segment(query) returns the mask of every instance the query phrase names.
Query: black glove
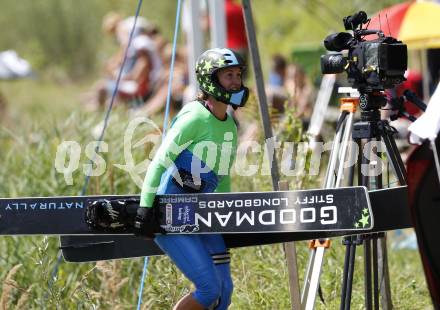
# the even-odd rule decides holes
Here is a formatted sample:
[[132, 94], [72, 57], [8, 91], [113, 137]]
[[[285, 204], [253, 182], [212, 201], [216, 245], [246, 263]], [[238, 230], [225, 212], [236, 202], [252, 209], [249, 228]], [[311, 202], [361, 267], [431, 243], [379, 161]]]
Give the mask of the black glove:
[[139, 207], [137, 210], [137, 214], [135, 218], [134, 225], [134, 231], [135, 235], [145, 237], [148, 239], [154, 239], [156, 233], [160, 233], [164, 234], [165, 230], [159, 226], [159, 222], [161, 215], [159, 208], [153, 207]]
[[90, 229], [97, 231], [114, 233], [126, 232], [133, 220], [137, 207], [139, 204], [139, 200], [129, 199], [119, 199], [115, 200], [101, 199], [96, 200], [89, 200], [87, 206], [85, 216], [85, 220]]

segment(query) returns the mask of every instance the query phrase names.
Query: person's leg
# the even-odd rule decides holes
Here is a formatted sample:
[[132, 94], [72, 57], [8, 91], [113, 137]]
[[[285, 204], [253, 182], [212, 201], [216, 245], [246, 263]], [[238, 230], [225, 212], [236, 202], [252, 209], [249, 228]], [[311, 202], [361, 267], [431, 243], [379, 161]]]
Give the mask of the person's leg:
[[[189, 280], [193, 282], [196, 288], [195, 292], [182, 298], [177, 304], [175, 309], [181, 310], [188, 309], [209, 309], [216, 305], [221, 293], [221, 284], [218, 277], [218, 272], [213, 263], [212, 259], [205, 246], [198, 235], [158, 235], [154, 240], [159, 246], [173, 261]], [[198, 308], [199, 304], [202, 308]]]
[[198, 302], [193, 296], [191, 293], [190, 293], [181, 298], [173, 308], [173, 310], [203, 310], [206, 308]]
[[222, 310], [227, 309], [231, 302], [231, 298], [233, 290], [233, 282], [231, 277], [230, 266], [230, 256], [229, 251], [226, 247], [222, 235], [218, 234], [208, 234], [206, 235], [200, 235], [201, 239], [211, 256], [217, 272], [217, 276], [221, 283], [221, 290], [220, 299], [218, 305], [213, 309], [218, 310]]

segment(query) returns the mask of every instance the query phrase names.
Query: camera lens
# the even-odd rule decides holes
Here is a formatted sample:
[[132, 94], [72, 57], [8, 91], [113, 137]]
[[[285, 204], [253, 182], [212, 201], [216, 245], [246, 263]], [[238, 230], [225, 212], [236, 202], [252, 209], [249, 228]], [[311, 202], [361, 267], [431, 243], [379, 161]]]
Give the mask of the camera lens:
[[331, 74], [342, 73], [344, 70], [347, 64], [347, 60], [346, 59], [343, 55], [338, 53], [338, 54], [321, 55], [321, 72], [324, 74]]

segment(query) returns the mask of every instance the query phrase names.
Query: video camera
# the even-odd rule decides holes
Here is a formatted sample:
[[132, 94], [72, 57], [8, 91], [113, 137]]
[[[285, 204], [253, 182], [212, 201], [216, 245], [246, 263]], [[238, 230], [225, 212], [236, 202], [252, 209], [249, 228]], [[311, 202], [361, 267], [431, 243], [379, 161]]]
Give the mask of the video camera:
[[[343, 18], [343, 22], [346, 30], [352, 30], [353, 34], [346, 32], [341, 32], [329, 35], [325, 38], [324, 43], [327, 50], [331, 51], [340, 52], [344, 50], [348, 50], [348, 57], [344, 57], [341, 53], [335, 53], [321, 56], [321, 70], [323, 74], [331, 74], [347, 72], [349, 82], [351, 86], [367, 93], [392, 88], [405, 80], [404, 74], [407, 68], [407, 46], [400, 41], [390, 36], [385, 36], [381, 30], [376, 30], [362, 29], [362, 25], [368, 23], [370, 20], [365, 12], [361, 11], [353, 15]], [[375, 34], [379, 37], [373, 40], [368, 41], [363, 37]]]

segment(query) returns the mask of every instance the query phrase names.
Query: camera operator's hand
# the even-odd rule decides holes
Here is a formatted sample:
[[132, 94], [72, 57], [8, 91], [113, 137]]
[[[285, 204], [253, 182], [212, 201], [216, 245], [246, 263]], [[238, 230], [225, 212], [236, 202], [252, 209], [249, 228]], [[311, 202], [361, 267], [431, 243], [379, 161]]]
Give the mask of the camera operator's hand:
[[136, 236], [140, 236], [145, 237], [149, 239], [154, 239], [156, 233], [160, 233], [164, 234], [165, 230], [159, 226], [159, 221], [161, 213], [159, 209], [154, 207], [139, 207], [137, 210], [137, 214], [135, 218], [134, 225], [134, 232]]

